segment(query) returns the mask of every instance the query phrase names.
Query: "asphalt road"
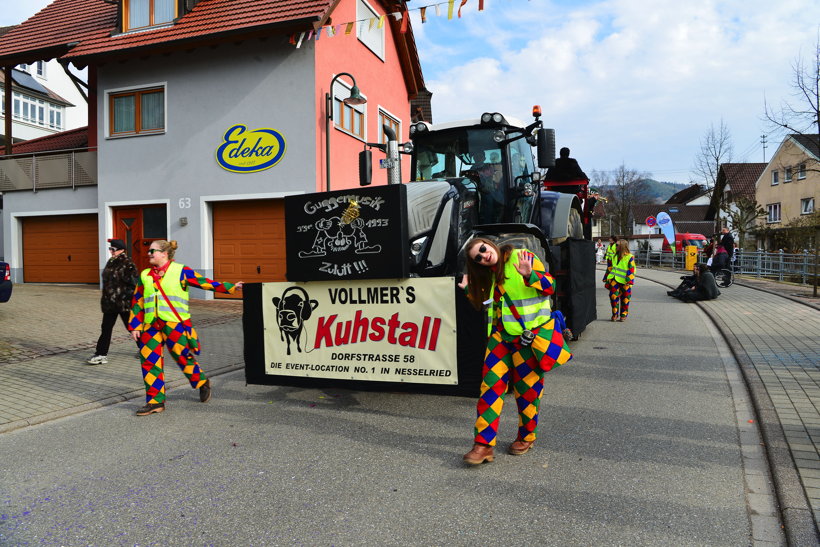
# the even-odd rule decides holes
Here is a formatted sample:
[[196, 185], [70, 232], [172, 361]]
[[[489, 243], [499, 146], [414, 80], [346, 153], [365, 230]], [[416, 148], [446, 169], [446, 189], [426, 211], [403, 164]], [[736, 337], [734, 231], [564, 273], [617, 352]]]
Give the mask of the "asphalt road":
[[516, 457], [504, 453], [516, 430], [515, 403], [508, 397], [495, 463], [466, 468], [460, 458], [471, 446], [475, 400], [466, 398], [245, 385], [241, 371], [214, 378], [214, 399], [200, 404], [196, 392], [187, 387], [170, 390], [166, 412], [145, 417], [133, 415], [142, 400], [131, 401], [4, 434], [0, 439], [0, 545], [477, 545], [497, 543], [544, 545], [751, 545], [755, 510], [748, 494], [738, 403], [744, 399], [726, 373], [726, 350], [699, 308], [671, 301], [661, 286], [646, 282], [635, 287], [629, 321], [611, 324], [604, 290], [599, 290], [599, 318], [572, 347], [575, 359], [547, 375], [538, 443], [528, 455]]

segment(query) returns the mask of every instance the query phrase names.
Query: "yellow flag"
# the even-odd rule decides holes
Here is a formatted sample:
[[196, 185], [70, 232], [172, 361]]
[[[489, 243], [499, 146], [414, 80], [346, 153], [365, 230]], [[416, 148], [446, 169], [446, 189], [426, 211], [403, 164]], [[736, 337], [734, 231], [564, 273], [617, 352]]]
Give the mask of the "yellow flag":
[[380, 29], [382, 29], [383, 28], [385, 16], [383, 15], [381, 15], [378, 20], [377, 28]]
[[448, 20], [451, 20], [453, 17], [454, 5], [454, 1], [456, 0], [448, 0]]
[[348, 22], [346, 25], [345, 31], [345, 35], [350, 35], [354, 27], [354, 22]]

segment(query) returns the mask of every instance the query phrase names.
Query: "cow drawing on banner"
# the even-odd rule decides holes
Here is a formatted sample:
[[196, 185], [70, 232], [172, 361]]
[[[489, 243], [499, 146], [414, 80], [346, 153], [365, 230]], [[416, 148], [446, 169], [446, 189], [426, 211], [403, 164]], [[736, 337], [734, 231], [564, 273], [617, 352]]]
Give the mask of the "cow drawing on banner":
[[291, 341], [295, 342], [297, 351], [301, 353], [302, 351], [300, 338], [304, 327], [304, 322], [310, 318], [311, 314], [318, 306], [318, 301], [310, 299], [309, 294], [300, 286], [291, 286], [286, 289], [280, 297], [273, 297], [272, 302], [276, 309], [276, 318], [280, 333], [280, 340], [287, 343], [287, 355], [291, 355]]

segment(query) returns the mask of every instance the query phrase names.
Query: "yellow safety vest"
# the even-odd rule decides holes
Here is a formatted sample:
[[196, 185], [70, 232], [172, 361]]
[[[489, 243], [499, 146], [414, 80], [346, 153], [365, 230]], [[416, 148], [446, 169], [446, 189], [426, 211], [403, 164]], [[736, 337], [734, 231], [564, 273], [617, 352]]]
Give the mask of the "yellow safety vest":
[[605, 259], [608, 261], [613, 261], [616, 256], [616, 244], [610, 244], [607, 248], [605, 255]]
[[[155, 288], [153, 279], [150, 275], [150, 269], [146, 269], [141, 272], [141, 279], [144, 289], [144, 324], [151, 324], [156, 316], [167, 322], [179, 322], [180, 320], [172, 310], [162, 293]], [[183, 265], [175, 262], [171, 262], [162, 278], [160, 283], [165, 294], [183, 321], [190, 318], [187, 289], [183, 288], [180, 281]]]
[[[532, 330], [548, 322], [551, 318], [551, 307], [549, 298], [541, 294], [535, 289], [526, 285], [522, 276], [515, 268], [514, 264], [518, 262], [518, 254], [523, 251], [515, 249], [504, 266], [504, 272], [506, 279], [503, 285], [504, 290], [515, 307], [525, 326], [528, 330]], [[498, 304], [502, 307], [501, 325], [504, 331], [511, 335], [518, 336], [524, 331], [523, 327], [513, 314], [506, 299], [502, 296]], [[488, 324], [488, 335], [491, 334], [494, 306], [490, 306], [487, 311], [489, 319]], [[492, 285], [490, 294], [494, 294], [495, 284]]]
[[[613, 279], [621, 284], [626, 284], [628, 279], [629, 267], [629, 262], [633, 255], [627, 254], [622, 257], [618, 262], [614, 262], [608, 275], [607, 276], [608, 279]], [[617, 256], [613, 258], [617, 258]]]

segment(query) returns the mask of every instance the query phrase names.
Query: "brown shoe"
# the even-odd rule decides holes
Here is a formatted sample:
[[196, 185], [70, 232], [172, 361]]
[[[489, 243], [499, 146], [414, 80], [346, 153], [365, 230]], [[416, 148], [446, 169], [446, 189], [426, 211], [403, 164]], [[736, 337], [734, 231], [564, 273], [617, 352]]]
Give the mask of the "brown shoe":
[[155, 413], [163, 412], [165, 409], [165, 403], [149, 403], [136, 411], [136, 416], [143, 416]]
[[210, 379], [207, 379], [203, 385], [199, 387], [200, 395], [200, 400], [203, 404], [209, 401], [211, 397], [211, 390]]
[[530, 449], [534, 443], [534, 441], [527, 441], [517, 440], [511, 444], [507, 452], [512, 455], [522, 455], [527, 453]]
[[464, 455], [463, 458], [464, 462], [470, 465], [478, 465], [487, 462], [492, 462], [494, 459], [494, 447], [479, 443], [475, 443], [471, 451]]

